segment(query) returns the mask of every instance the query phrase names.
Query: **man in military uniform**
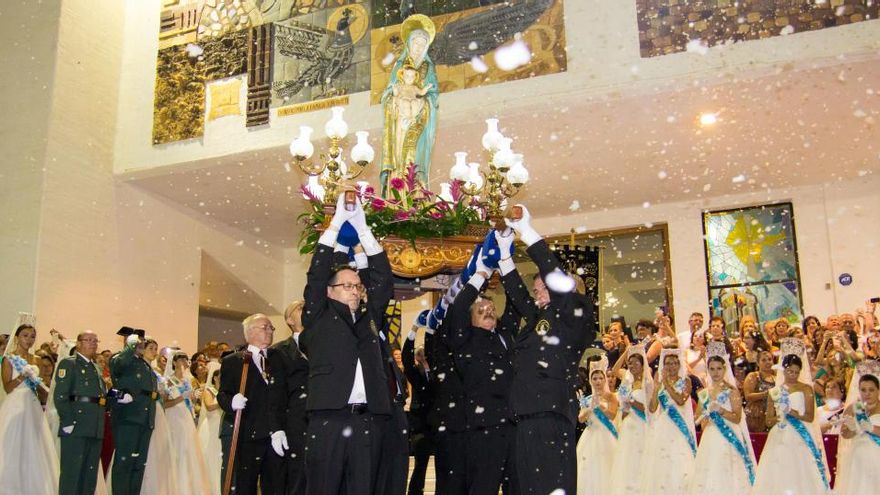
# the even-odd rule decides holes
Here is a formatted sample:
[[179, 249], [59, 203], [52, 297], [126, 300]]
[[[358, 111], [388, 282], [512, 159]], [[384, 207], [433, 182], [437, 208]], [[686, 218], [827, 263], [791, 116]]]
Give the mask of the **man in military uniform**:
[[84, 331], [77, 336], [76, 352], [73, 356], [62, 359], [58, 366], [54, 381], [54, 401], [59, 417], [59, 432], [61, 448], [61, 469], [59, 487], [59, 494], [94, 494], [97, 480], [104, 428], [104, 415], [107, 401], [105, 384], [93, 360], [98, 346], [97, 336], [92, 331]]
[[[521, 220], [506, 220], [527, 246], [527, 253], [538, 268], [539, 274], [533, 281], [533, 299], [510, 257], [499, 260], [499, 267], [507, 299], [526, 322], [514, 337], [514, 376], [510, 394], [510, 404], [517, 421], [516, 451], [515, 456], [517, 470], [525, 475], [519, 477], [520, 494], [546, 494], [560, 488], [566, 493], [576, 493], [576, 427], [578, 404], [576, 397], [577, 367], [584, 350], [593, 340], [596, 333], [591, 302], [576, 292], [574, 279], [562, 271], [560, 264], [545, 242], [529, 223], [530, 215], [523, 206]], [[510, 232], [495, 232], [501, 253], [509, 253], [514, 237]]]
[[119, 396], [113, 408], [113, 435], [116, 440], [116, 451], [114, 456], [112, 472], [112, 492], [116, 495], [140, 495], [150, 439], [154, 425], [156, 401], [158, 397], [156, 378], [148, 363], [142, 358], [144, 347], [141, 337], [132, 330], [132, 334], [127, 336], [125, 349], [113, 357], [110, 363], [111, 378]]

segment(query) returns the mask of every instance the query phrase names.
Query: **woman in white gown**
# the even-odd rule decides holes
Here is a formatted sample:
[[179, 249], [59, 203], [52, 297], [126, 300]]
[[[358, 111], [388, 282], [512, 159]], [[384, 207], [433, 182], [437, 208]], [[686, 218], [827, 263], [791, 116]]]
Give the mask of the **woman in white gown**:
[[821, 436], [818, 431], [818, 425], [814, 424], [815, 402], [804, 343], [796, 339], [786, 338], [780, 343], [781, 365], [777, 372], [777, 385], [769, 391], [770, 401], [767, 408], [767, 424], [775, 424], [770, 431], [758, 466], [753, 493], [764, 495], [814, 495], [830, 493], [829, 484], [830, 477]]
[[880, 378], [880, 364], [876, 361], [864, 361], [857, 368], [857, 376], [853, 377], [848, 398], [849, 404], [845, 410], [841, 428], [841, 435], [844, 439], [839, 450], [836, 487], [835, 491], [840, 495], [860, 495], [877, 492], [880, 488]]
[[682, 494], [687, 492], [694, 466], [696, 447], [693, 410], [690, 399], [691, 383], [687, 376], [682, 350], [678, 348], [661, 350], [661, 360], [654, 386], [654, 393], [649, 402], [650, 420], [646, 456], [643, 462], [642, 491], [643, 495], [662, 494]]
[[652, 395], [652, 385], [650, 380], [646, 378], [646, 354], [644, 346], [634, 345], [627, 348], [626, 359], [628, 369], [623, 371], [620, 385], [617, 392], [620, 412], [622, 419], [620, 423], [617, 447], [613, 455], [611, 475], [614, 485], [614, 493], [624, 495], [637, 495], [641, 493], [641, 484], [640, 471], [646, 444], [647, 426], [646, 408], [648, 403], [647, 398]]
[[699, 393], [697, 415], [703, 432], [697, 452], [689, 493], [693, 495], [749, 495], [754, 481], [756, 463], [743, 411], [741, 395], [738, 391], [724, 343], [716, 340], [707, 346], [708, 386]]
[[36, 339], [36, 330], [29, 314], [26, 321], [19, 323], [7, 343], [0, 370], [3, 388], [7, 395], [0, 407], [0, 495], [55, 495], [58, 491], [59, 467], [52, 434], [49, 428], [36, 391], [44, 386], [39, 379], [39, 373], [34, 356], [30, 352]]
[[167, 363], [165, 376], [167, 381], [168, 397], [165, 401], [165, 413], [171, 437], [171, 453], [176, 460], [178, 480], [178, 489], [176, 493], [183, 495], [210, 495], [211, 491], [207, 468], [200, 446], [194, 422], [192, 399], [192, 383], [187, 356], [183, 353], [176, 353]]
[[590, 362], [589, 375], [592, 395], [582, 398], [579, 420], [587, 423], [587, 427], [581, 436], [577, 446], [577, 463], [578, 467], [577, 486], [577, 495], [604, 495], [612, 492], [611, 466], [617, 445], [618, 433], [614, 423], [618, 409], [618, 400], [608, 387], [607, 371], [608, 365], [607, 357], [603, 355], [601, 360]]
[[218, 394], [220, 362], [210, 361], [207, 367], [207, 379], [201, 395], [202, 403], [197, 430], [201, 449], [205, 459], [208, 471], [212, 495], [219, 495], [222, 489], [221, 483], [222, 449], [219, 437], [219, 431], [223, 413], [216, 398]]

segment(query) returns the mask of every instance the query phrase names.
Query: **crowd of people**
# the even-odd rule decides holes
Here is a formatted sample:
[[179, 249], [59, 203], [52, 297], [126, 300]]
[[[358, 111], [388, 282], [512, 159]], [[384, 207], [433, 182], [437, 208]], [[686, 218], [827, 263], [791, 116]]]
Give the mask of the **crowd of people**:
[[[550, 494], [828, 494], [845, 494], [870, 493], [880, 486], [880, 362], [880, 340], [873, 301], [856, 313], [804, 319], [798, 327], [783, 319], [760, 323], [746, 314], [731, 330], [722, 318], [691, 314], [686, 331], [678, 332], [664, 310], [630, 328], [617, 318], [597, 333], [593, 306], [575, 277], [566, 274], [542, 237], [531, 226], [528, 211], [488, 235], [493, 247], [478, 246], [463, 274], [444, 294], [436, 310], [423, 312], [401, 344], [391, 339], [385, 310], [393, 294], [393, 277], [387, 256], [367, 225], [360, 204], [348, 209], [341, 200], [312, 257], [303, 299], [289, 304], [283, 316], [292, 336], [274, 343], [274, 326], [267, 316], [255, 313], [242, 322], [245, 346], [212, 343], [191, 356], [174, 347], [162, 347], [142, 330], [122, 327], [123, 351], [98, 351], [98, 336], [86, 330], [70, 341], [56, 331], [35, 351], [38, 329], [32, 317], [21, 318], [10, 335], [0, 335], [3, 385], [0, 422], [0, 494], [311, 494], [417, 495], [423, 493], [429, 459], [434, 456], [437, 495]], [[532, 280], [523, 280], [511, 258], [517, 237], [539, 272]], [[822, 433], [841, 437], [836, 466], [824, 452]], [[506, 301], [502, 312], [486, 292], [496, 272]], [[339, 232], [347, 222], [358, 235], [354, 254], [340, 242]], [[752, 447], [752, 433], [768, 434], [759, 460]], [[423, 328], [423, 343], [417, 347], [417, 331]]]

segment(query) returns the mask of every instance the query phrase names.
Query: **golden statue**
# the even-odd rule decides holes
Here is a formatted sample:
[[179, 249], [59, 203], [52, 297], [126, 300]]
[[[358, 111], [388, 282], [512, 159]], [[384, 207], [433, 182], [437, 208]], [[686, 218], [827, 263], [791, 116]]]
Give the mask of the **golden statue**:
[[410, 162], [416, 165], [417, 179], [426, 185], [429, 177], [430, 161], [435, 138], [439, 87], [433, 62], [427, 52], [435, 36], [435, 25], [426, 15], [417, 14], [406, 18], [401, 27], [401, 37], [405, 41], [404, 48], [391, 71], [391, 78], [381, 97], [384, 115], [383, 136], [383, 149], [380, 180], [384, 197], [386, 197], [390, 180], [395, 177], [403, 177]]

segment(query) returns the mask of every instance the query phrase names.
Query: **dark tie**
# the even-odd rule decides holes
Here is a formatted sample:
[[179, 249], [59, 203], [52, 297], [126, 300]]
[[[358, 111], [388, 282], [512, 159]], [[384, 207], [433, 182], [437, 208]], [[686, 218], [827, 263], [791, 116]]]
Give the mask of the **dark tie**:
[[262, 377], [264, 381], [268, 382], [268, 373], [266, 367], [266, 357], [265, 350], [261, 350], [259, 354], [260, 358], [260, 366]]

